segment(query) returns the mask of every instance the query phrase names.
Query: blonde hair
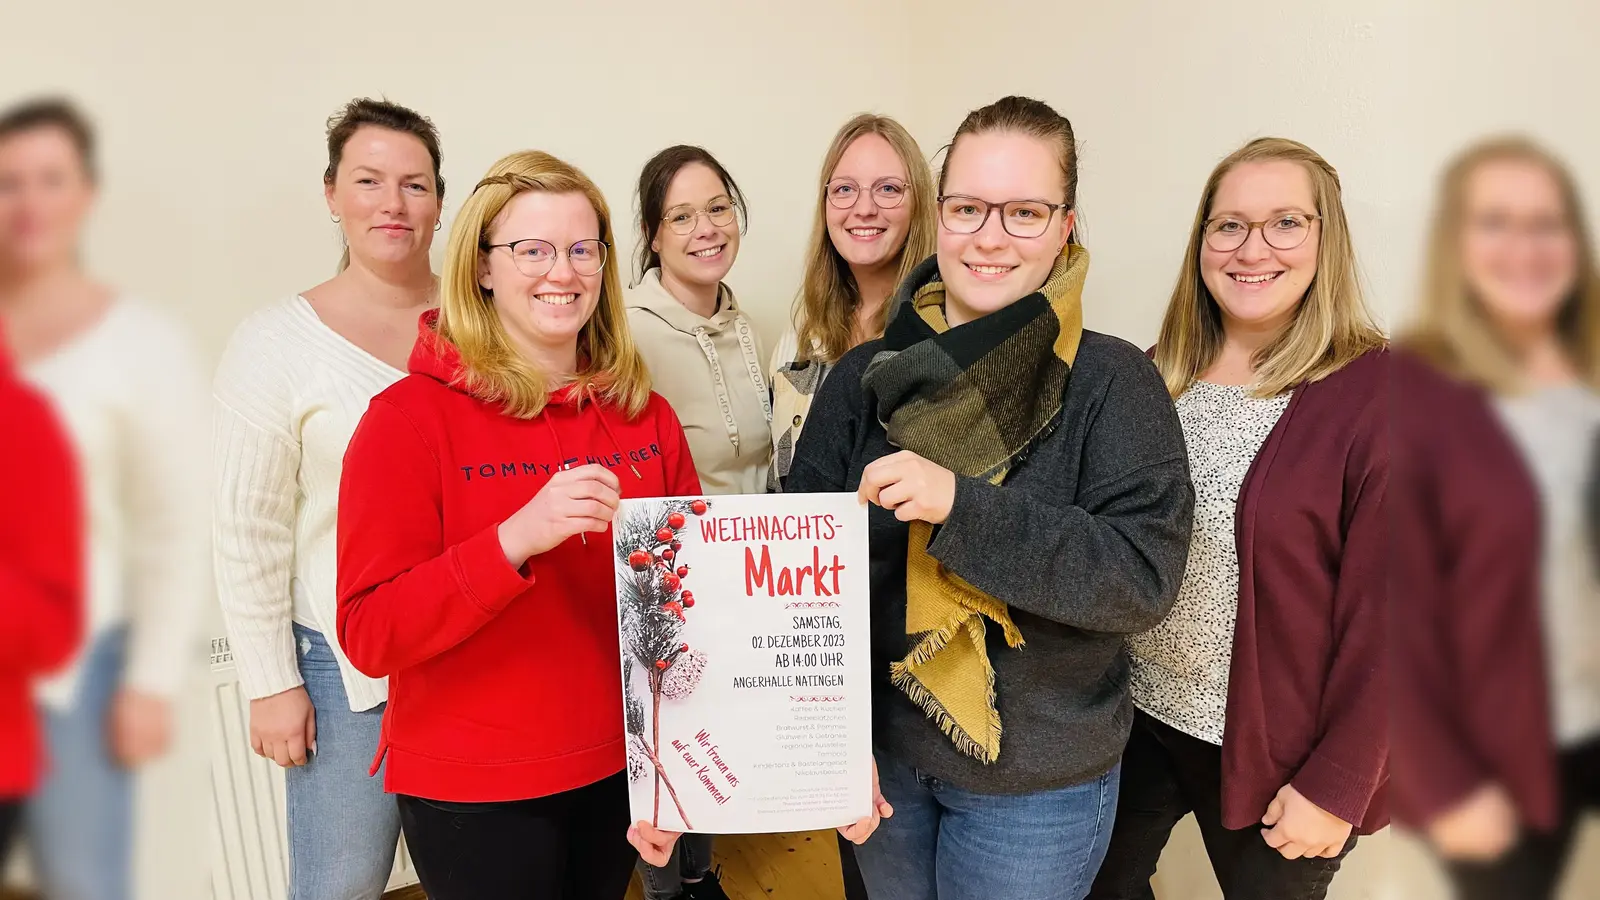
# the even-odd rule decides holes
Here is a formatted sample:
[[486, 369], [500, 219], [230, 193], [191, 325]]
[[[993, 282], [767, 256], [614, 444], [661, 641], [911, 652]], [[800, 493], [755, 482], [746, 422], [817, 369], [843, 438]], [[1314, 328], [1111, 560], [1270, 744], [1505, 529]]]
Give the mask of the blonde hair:
[[581, 397], [595, 397], [624, 411], [632, 419], [646, 406], [650, 391], [649, 375], [627, 325], [610, 210], [598, 187], [579, 169], [542, 151], [521, 151], [499, 159], [465, 202], [450, 231], [440, 284], [441, 304], [437, 334], [458, 348], [465, 372], [464, 388], [483, 401], [502, 404], [507, 415], [525, 419], [537, 417], [548, 401], [552, 377], [516, 352], [494, 307], [493, 296], [479, 284], [479, 265], [491, 226], [514, 197], [527, 192], [581, 193], [591, 204], [600, 223], [599, 239], [607, 245], [600, 297], [595, 310], [578, 335], [578, 371], [574, 379]]
[[1555, 181], [1562, 196], [1566, 220], [1578, 247], [1578, 279], [1556, 320], [1560, 342], [1584, 381], [1600, 386], [1600, 278], [1575, 179], [1565, 165], [1549, 151], [1523, 136], [1501, 136], [1475, 144], [1456, 157], [1443, 173], [1429, 238], [1428, 257], [1417, 318], [1401, 343], [1448, 373], [1496, 392], [1509, 393], [1521, 388], [1519, 367], [1513, 349], [1506, 343], [1467, 282], [1461, 255], [1461, 236], [1466, 223], [1469, 181], [1484, 164], [1507, 161], [1526, 162], [1539, 166]]
[[[807, 252], [802, 285], [794, 306], [800, 358], [833, 364], [854, 346], [855, 314], [861, 298], [848, 264], [833, 245], [827, 229], [827, 202], [823, 185], [819, 184], [814, 222]], [[835, 135], [821, 167], [822, 182], [829, 180], [843, 155], [856, 140], [867, 135], [878, 135], [889, 143], [907, 171], [911, 209], [909, 230], [900, 253], [896, 283], [898, 287], [916, 265], [935, 252], [935, 195], [930, 168], [914, 138], [900, 123], [890, 117], [863, 113], [849, 120]], [[881, 307], [872, 326], [873, 335], [881, 334], [887, 323], [891, 296]]]
[[1222, 179], [1238, 165], [1271, 161], [1298, 163], [1308, 173], [1320, 229], [1316, 272], [1285, 331], [1257, 351], [1252, 361], [1256, 379], [1251, 393], [1266, 398], [1327, 377], [1364, 354], [1388, 344], [1366, 307], [1342, 199], [1338, 172], [1320, 155], [1300, 142], [1270, 136], [1253, 140], [1218, 163], [1206, 182], [1196, 213], [1178, 278], [1165, 313], [1155, 352], [1155, 362], [1173, 398], [1179, 396], [1214, 362], [1222, 347], [1224, 334], [1220, 308], [1204, 282], [1200, 265], [1206, 223]]

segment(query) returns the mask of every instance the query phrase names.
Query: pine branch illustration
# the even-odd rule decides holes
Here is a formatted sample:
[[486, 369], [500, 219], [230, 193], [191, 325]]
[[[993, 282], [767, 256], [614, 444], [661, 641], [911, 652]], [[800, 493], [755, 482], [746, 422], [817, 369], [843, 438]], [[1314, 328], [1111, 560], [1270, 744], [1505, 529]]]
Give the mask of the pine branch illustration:
[[[621, 603], [620, 626], [628, 646], [625, 668], [627, 693], [625, 719], [629, 733], [636, 738], [639, 750], [649, 757], [655, 771], [653, 823], [659, 825], [661, 787], [665, 786], [686, 827], [692, 827], [659, 757], [661, 703], [664, 693], [671, 700], [688, 696], [698, 684], [706, 657], [680, 640], [687, 617], [684, 610], [694, 605], [693, 595], [681, 586], [689, 570], [680, 555], [683, 547], [681, 535], [691, 518], [706, 514], [711, 501], [679, 499], [645, 503], [633, 508], [614, 528]], [[644, 738], [643, 705], [633, 694], [632, 665], [636, 662], [646, 670], [651, 694], [650, 738]], [[673, 671], [683, 658], [690, 663], [681, 673]], [[630, 758], [630, 778], [636, 768]]]

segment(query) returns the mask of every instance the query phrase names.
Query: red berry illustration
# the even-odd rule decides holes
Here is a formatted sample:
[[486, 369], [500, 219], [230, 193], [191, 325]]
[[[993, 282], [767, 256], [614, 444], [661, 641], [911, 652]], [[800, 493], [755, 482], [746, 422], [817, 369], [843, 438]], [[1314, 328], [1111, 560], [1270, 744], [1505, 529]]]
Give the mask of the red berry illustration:
[[685, 653], [689, 652], [689, 646], [687, 643], [683, 643], [680, 647], [680, 652]]
[[666, 589], [673, 592], [677, 591], [681, 585], [681, 579], [675, 574], [669, 573], [663, 576], [662, 582]]
[[668, 525], [674, 530], [683, 528], [686, 522], [685, 516], [681, 513], [677, 512], [669, 513], [667, 520]]
[[670, 549], [676, 552], [682, 549], [682, 542], [678, 540], [673, 540], [670, 544]]
[[670, 562], [675, 556], [675, 551], [669, 547], [669, 548], [662, 551], [662, 558]]
[[662, 605], [663, 610], [677, 617], [681, 622], [686, 620], [683, 611], [682, 605], [676, 601], [670, 601]]
[[657, 541], [661, 543], [666, 543], [673, 540], [674, 535], [672, 530], [668, 528], [661, 528], [656, 534]]
[[693, 594], [691, 591], [684, 591], [681, 595], [681, 601], [684, 608], [692, 608], [695, 602]]
[[665, 660], [659, 660], [655, 662], [655, 666], [658, 670], [662, 670], [666, 669], [668, 664]]
[[706, 501], [697, 499], [691, 503], [691, 510], [696, 515], [702, 515], [708, 510], [708, 505]]
[[689, 573], [689, 567], [686, 565], [681, 565], [676, 570], [679, 578], [685, 578]]
[[631, 568], [637, 571], [644, 571], [649, 569], [654, 558], [647, 552], [643, 550], [636, 550], [629, 554], [628, 560]]

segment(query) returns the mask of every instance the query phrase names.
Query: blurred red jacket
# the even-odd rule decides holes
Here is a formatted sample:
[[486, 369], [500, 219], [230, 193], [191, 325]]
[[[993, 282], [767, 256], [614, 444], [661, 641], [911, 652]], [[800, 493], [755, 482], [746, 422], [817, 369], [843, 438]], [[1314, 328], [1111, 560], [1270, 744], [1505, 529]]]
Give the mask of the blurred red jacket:
[[76, 460], [68, 440], [47, 401], [17, 378], [0, 334], [0, 475], [8, 482], [0, 493], [0, 798], [20, 798], [32, 792], [44, 770], [43, 745], [31, 692], [31, 679], [66, 663], [75, 654], [83, 633], [83, 599], [82, 522]]

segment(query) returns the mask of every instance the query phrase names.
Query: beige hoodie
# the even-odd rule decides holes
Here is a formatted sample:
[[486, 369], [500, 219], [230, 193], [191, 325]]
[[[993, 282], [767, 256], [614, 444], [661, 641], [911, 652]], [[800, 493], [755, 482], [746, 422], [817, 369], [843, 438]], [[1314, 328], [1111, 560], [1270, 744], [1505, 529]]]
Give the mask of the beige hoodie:
[[718, 311], [708, 320], [685, 308], [663, 287], [659, 268], [650, 270], [626, 296], [630, 328], [650, 371], [654, 390], [666, 399], [681, 420], [704, 489], [710, 494], [764, 493], [771, 459], [771, 399], [764, 369], [765, 357], [753, 324], [738, 306], [731, 289], [722, 285]]

